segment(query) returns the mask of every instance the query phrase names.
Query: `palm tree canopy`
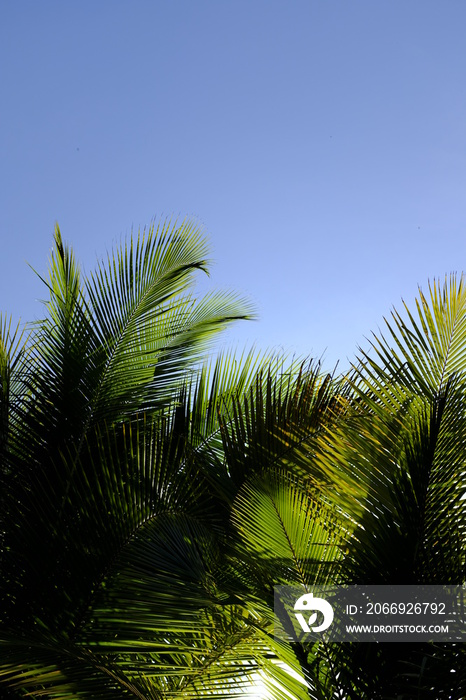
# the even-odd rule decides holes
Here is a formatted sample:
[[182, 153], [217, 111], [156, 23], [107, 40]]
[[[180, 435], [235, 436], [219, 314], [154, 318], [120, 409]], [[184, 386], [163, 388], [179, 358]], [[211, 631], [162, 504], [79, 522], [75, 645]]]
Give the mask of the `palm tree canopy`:
[[281, 639], [274, 635], [274, 585], [283, 584], [305, 586], [329, 583], [465, 583], [466, 283], [455, 275], [420, 292], [415, 311], [395, 312], [347, 377], [324, 376], [317, 362], [290, 362], [252, 352], [238, 358], [229, 353], [205, 359], [217, 332], [236, 319], [254, 317], [250, 303], [230, 293], [215, 292], [197, 300], [189, 290], [196, 273], [209, 270], [205, 238], [194, 224], [163, 222], [122, 244], [85, 279], [57, 227], [51, 260], [45, 318], [25, 335], [0, 318], [0, 686], [4, 697], [87, 698], [154, 698], [245, 697], [254, 681], [268, 698], [378, 700], [403, 697], [430, 700], [464, 697], [466, 662], [462, 645], [329, 645]]

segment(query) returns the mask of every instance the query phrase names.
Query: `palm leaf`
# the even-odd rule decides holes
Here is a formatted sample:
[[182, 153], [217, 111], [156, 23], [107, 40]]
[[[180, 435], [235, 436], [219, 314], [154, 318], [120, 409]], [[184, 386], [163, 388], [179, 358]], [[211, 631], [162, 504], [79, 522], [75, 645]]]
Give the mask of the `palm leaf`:
[[238, 531], [242, 546], [248, 554], [249, 565], [269, 572], [271, 585], [283, 584], [308, 586], [316, 583], [335, 582], [342, 551], [346, 547], [348, 534], [338, 513], [334, 513], [330, 505], [310, 489], [304, 489], [297, 479], [288, 474], [277, 472], [246, 482], [241, 489], [234, 504], [232, 515], [232, 522]]
[[[463, 277], [459, 282], [453, 275], [442, 287], [437, 283], [431, 286], [429, 299], [421, 291], [414, 315], [405, 306], [405, 317], [394, 311], [386, 333], [374, 337], [370, 353], [363, 354], [350, 382], [355, 396], [352, 419], [338, 425], [336, 432], [329, 429], [326, 439], [327, 448], [320, 451], [319, 458], [329, 474], [337, 468], [365, 485], [355, 501], [357, 508], [352, 512], [359, 522], [342, 569], [349, 582], [371, 584], [380, 583], [411, 584], [415, 583], [462, 584], [465, 579], [465, 558], [464, 535], [466, 520], [464, 485], [465, 460], [462, 448], [465, 438], [464, 383], [464, 363], [466, 348], [466, 297]], [[463, 666], [462, 652], [453, 645], [402, 645], [369, 645], [365, 652], [361, 645], [344, 645], [335, 652], [341, 681], [348, 697], [398, 698], [402, 692], [409, 698], [462, 697], [462, 679], [452, 695], [452, 685]]]
[[173, 397], [173, 388], [178, 388], [188, 363], [194, 364], [200, 359], [210, 339], [233, 320], [252, 317], [252, 309], [250, 304], [231, 293], [213, 293], [197, 301], [183, 291], [191, 284], [194, 274], [200, 270], [207, 271], [206, 244], [199, 230], [188, 222], [171, 227], [169, 223], [151, 229], [117, 250], [105, 265], [101, 264], [90, 280], [87, 289], [99, 343], [105, 354], [92, 402], [95, 416], [117, 417], [123, 409], [126, 415], [135, 410], [152, 410]]

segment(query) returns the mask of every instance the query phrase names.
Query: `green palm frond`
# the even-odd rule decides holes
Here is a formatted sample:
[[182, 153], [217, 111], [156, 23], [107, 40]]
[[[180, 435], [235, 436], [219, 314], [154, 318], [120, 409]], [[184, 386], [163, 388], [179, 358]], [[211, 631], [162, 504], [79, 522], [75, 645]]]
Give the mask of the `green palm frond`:
[[453, 274], [441, 285], [439, 280], [429, 284], [428, 297], [419, 288], [419, 297], [416, 301], [416, 315], [404, 304], [405, 316], [393, 309], [391, 321], [386, 319], [387, 335], [374, 335], [371, 347], [374, 356], [363, 352], [355, 378], [360, 387], [372, 388], [374, 397], [379, 396], [381, 403], [400, 405], [404, 399], [417, 395], [432, 399], [441, 393], [450, 377], [464, 377], [466, 365], [466, 279]]
[[[464, 474], [465, 414], [466, 292], [463, 278], [451, 276], [442, 287], [438, 282], [431, 286], [429, 299], [420, 292], [415, 315], [405, 307], [406, 317], [394, 311], [386, 333], [374, 337], [371, 352], [363, 356], [351, 379], [354, 400], [346, 421], [329, 430], [318, 457], [329, 474], [338, 469], [364, 486], [355, 499], [353, 514], [359, 522], [341, 570], [349, 582], [369, 584], [464, 583], [466, 554], [464, 540], [466, 522]], [[418, 697], [424, 700], [439, 697], [463, 698], [464, 682], [460, 672], [464, 664], [462, 647], [433, 645], [366, 645], [344, 645], [335, 651], [334, 663], [338, 665], [340, 682], [347, 697], [378, 698]], [[319, 654], [313, 664], [321, 661]]]
[[185, 292], [198, 271], [207, 271], [207, 247], [201, 232], [189, 222], [171, 226], [168, 221], [162, 226], [154, 227], [118, 249], [109, 259], [107, 265], [101, 264], [95, 274], [91, 276], [87, 289], [99, 344], [105, 354], [93, 398], [93, 409], [96, 417], [116, 418], [124, 411], [125, 416], [135, 410], [152, 410], [173, 397], [173, 389], [178, 387], [188, 364], [193, 365], [201, 359], [209, 341], [216, 333], [234, 320], [251, 318], [253, 314], [251, 304], [232, 293], [213, 293], [198, 301]]
[[168, 222], [143, 233], [121, 246], [87, 280], [83, 279], [72, 252], [63, 242], [58, 225], [55, 232], [55, 246], [50, 263], [50, 279], [46, 282], [51, 298], [47, 304], [48, 316], [37, 325], [32, 346], [36, 369], [30, 380], [30, 402], [25, 429], [31, 445], [30, 455], [35, 457], [47, 442], [63, 443], [72, 439], [78, 444], [89, 427], [103, 419], [109, 421], [125, 419], [136, 412], [159, 410], [173, 399], [188, 367], [197, 365], [213, 337], [234, 320], [251, 318], [253, 314], [251, 304], [231, 293], [212, 293], [197, 301], [188, 291], [196, 272], [207, 270], [206, 243], [201, 231], [189, 222], [172, 225]]
[[232, 522], [239, 534], [241, 545], [248, 557], [248, 565], [269, 574], [269, 585], [306, 585], [338, 580], [338, 567], [349, 536], [343, 520], [319, 494], [313, 493], [312, 488], [304, 488], [298, 479], [288, 473], [276, 472], [246, 482], [239, 492], [232, 511]]
[[[356, 472], [371, 475], [361, 536], [362, 540], [357, 552], [357, 567], [361, 576], [377, 576], [381, 583], [391, 576], [399, 582], [460, 583], [464, 582], [466, 553], [463, 542], [466, 523], [464, 476], [466, 460], [462, 447], [466, 437], [465, 391], [466, 321], [466, 291], [463, 278], [450, 277], [441, 288], [439, 283], [431, 285], [429, 302], [422, 293], [416, 304], [417, 318], [408, 311], [406, 320], [393, 311], [394, 326], [387, 323], [392, 343], [382, 336], [373, 341], [374, 358], [365, 356], [353, 379], [354, 389], [359, 397], [359, 407], [365, 417], [366, 429], [358, 435], [353, 432], [351, 450], [346, 455]], [[363, 564], [361, 557], [370, 550], [372, 563]]]
[[57, 458], [60, 447], [73, 441], [78, 444], [88, 422], [91, 411], [90, 403], [98, 373], [98, 350], [83, 290], [80, 271], [72, 252], [63, 242], [59, 228], [55, 228], [55, 245], [51, 256], [49, 281], [43, 280], [49, 289], [50, 298], [46, 305], [47, 316], [32, 327], [29, 343], [31, 364], [27, 376], [26, 391], [22, 407], [22, 419], [18, 427], [20, 441], [23, 445], [23, 467], [32, 473], [51, 457]]

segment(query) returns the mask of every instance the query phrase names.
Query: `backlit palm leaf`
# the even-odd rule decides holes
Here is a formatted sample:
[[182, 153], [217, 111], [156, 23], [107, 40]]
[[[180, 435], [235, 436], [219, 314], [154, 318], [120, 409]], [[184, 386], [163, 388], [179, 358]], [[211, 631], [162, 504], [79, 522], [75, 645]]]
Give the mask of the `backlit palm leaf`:
[[[395, 311], [387, 325], [388, 333], [374, 338], [371, 354], [364, 354], [351, 382], [356, 396], [354, 422], [334, 456], [347, 474], [353, 473], [358, 482], [362, 474], [367, 485], [363, 510], [343, 569], [349, 582], [370, 584], [465, 583], [465, 539], [466, 515], [464, 493], [466, 418], [465, 410], [466, 292], [463, 278], [452, 277], [442, 286], [438, 283], [431, 285], [429, 299], [421, 293], [414, 314], [408, 311], [405, 317]], [[348, 697], [381, 698], [418, 697], [424, 700], [445, 697], [458, 699], [463, 697], [465, 679], [459, 680], [464, 666], [464, 649], [454, 645], [369, 645], [365, 651], [358, 645], [345, 645], [337, 651], [341, 682]]]

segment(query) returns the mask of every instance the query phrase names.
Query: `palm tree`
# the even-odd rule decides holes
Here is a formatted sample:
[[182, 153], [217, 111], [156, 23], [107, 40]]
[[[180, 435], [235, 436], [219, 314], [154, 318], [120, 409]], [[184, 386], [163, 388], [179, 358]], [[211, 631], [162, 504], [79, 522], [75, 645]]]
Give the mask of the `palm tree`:
[[[227, 461], [234, 466], [251, 462], [252, 466], [233, 504], [232, 518], [256, 596], [272, 605], [272, 586], [285, 583], [309, 586], [328, 583], [369, 584], [465, 584], [465, 534], [466, 354], [466, 280], [451, 276], [442, 287], [438, 282], [430, 286], [428, 298], [420, 291], [415, 315], [406, 307], [405, 318], [394, 310], [385, 335], [374, 336], [370, 353], [362, 353], [359, 363], [343, 385], [334, 386], [332, 398], [318, 407], [318, 420], [313, 419], [312, 401], [303, 404], [298, 384], [282, 404], [273, 400], [271, 391], [251, 393], [247, 411], [238, 407], [225, 440]], [[461, 644], [295, 644], [291, 644], [311, 698], [406, 699], [464, 698], [466, 682], [466, 651]], [[315, 382], [311, 395], [317, 404], [323, 390], [323, 382]]]
[[[188, 291], [195, 272], [207, 269], [205, 240], [190, 222], [179, 225], [166, 223], [130, 239], [83, 281], [71, 251], [64, 245], [57, 226], [47, 286], [50, 293], [46, 318], [37, 324], [22, 344], [20, 334], [3, 321], [0, 346], [1, 480], [1, 574], [0, 679], [3, 695], [61, 697], [170, 697], [202, 683], [201, 669], [215, 667], [223, 643], [227, 657], [234, 638], [240, 646], [244, 632], [231, 611], [220, 614], [219, 594], [211, 580], [222, 535], [215, 509], [218, 501], [194, 458], [195, 442], [186, 439], [183, 398], [190, 386], [209, 407], [195, 431], [216, 433], [216, 401], [226, 404], [231, 387], [247, 386], [258, 357], [248, 356], [240, 366], [228, 358], [218, 359], [207, 391], [208, 369], [197, 369], [209, 343], [218, 331], [236, 319], [252, 317], [251, 305], [230, 293], [213, 293], [197, 302]], [[214, 452], [216, 439], [211, 438], [209, 450]]]
[[[391, 320], [386, 322], [387, 334], [373, 337], [372, 353], [364, 355], [353, 379], [353, 385], [368, 417], [368, 431], [356, 433], [353, 445], [354, 456], [349, 460], [356, 472], [369, 474], [366, 504], [354, 551], [348, 561], [348, 572], [353, 582], [405, 584], [464, 584], [466, 556], [465, 539], [466, 512], [464, 480], [466, 421], [465, 405], [466, 335], [466, 280], [452, 275], [443, 284], [433, 282], [427, 296], [420, 289], [414, 314], [405, 306], [404, 316], [394, 310]], [[364, 663], [376, 663], [378, 682], [385, 697], [460, 698], [464, 696], [466, 681], [466, 662], [464, 646], [454, 644], [438, 645], [401, 645], [372, 646]], [[360, 458], [363, 453], [369, 460], [369, 465]]]

